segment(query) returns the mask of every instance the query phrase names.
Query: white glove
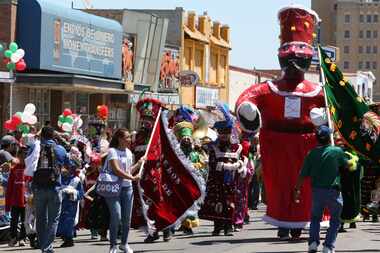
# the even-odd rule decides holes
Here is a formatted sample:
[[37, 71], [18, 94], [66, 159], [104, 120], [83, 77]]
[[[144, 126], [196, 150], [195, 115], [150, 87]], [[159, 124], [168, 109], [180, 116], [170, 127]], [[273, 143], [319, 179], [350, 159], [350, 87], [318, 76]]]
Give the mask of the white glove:
[[256, 118], [258, 109], [256, 105], [252, 103], [248, 102], [243, 102], [239, 107], [237, 113], [241, 116], [248, 120], [249, 121], [254, 121]]
[[317, 127], [323, 125], [327, 123], [327, 118], [326, 109], [324, 108], [313, 108], [310, 112], [310, 118], [312, 123]]

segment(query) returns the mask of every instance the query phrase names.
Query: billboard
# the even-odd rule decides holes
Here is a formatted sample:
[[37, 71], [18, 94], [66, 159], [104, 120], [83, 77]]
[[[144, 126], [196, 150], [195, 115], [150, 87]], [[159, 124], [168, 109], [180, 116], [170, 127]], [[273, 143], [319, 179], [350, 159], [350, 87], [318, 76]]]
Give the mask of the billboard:
[[123, 36], [122, 53], [122, 75], [125, 85], [125, 89], [129, 90], [133, 90], [134, 88], [133, 81], [134, 83], [134, 73], [135, 55], [136, 39], [136, 35], [130, 34], [126, 34]]
[[179, 50], [173, 49], [165, 48], [162, 58], [160, 66], [160, 71], [159, 88], [164, 89], [177, 89], [179, 86], [179, 75], [180, 69], [179, 54]]
[[120, 24], [115, 21], [99, 17], [80, 11], [55, 5], [52, 1], [40, 0], [21, 0], [18, 2], [17, 25], [17, 42], [26, 52], [25, 59], [28, 64], [29, 69], [56, 71], [59, 72], [81, 74], [108, 78], [121, 79], [121, 60], [122, 28]]

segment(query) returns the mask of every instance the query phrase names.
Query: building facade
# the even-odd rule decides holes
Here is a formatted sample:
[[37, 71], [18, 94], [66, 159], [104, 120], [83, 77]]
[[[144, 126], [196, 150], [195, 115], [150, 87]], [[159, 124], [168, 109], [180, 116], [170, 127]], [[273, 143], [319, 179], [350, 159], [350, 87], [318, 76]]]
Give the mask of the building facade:
[[[322, 45], [334, 45], [340, 49], [340, 60], [338, 64], [341, 69], [345, 72], [354, 72], [358, 71], [365, 72], [372, 71], [377, 80], [380, 76], [380, 16], [380, 1], [372, 0], [312, 0], [312, 9], [318, 13], [322, 20], [320, 35]], [[380, 88], [374, 80], [373, 93], [373, 101], [380, 101]]]

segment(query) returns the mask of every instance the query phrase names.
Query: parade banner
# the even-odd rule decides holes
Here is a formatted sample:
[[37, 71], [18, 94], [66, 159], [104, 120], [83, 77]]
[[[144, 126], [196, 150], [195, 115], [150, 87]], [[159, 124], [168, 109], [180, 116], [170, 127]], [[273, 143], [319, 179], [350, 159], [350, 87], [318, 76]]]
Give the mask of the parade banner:
[[364, 156], [373, 160], [373, 161], [380, 162], [380, 142], [378, 138], [380, 133], [380, 119], [378, 115], [370, 110], [363, 98], [357, 94], [355, 90], [344, 76], [337, 66], [327, 55], [321, 47], [319, 47], [321, 58], [320, 63], [324, 78], [324, 87], [331, 118], [336, 128], [340, 133], [345, 143], [354, 150]]
[[196, 171], [191, 163], [181, 150], [178, 142], [175, 136], [168, 127], [168, 122], [167, 111], [163, 111], [159, 115], [152, 133], [151, 140], [147, 150], [147, 159], [143, 166], [139, 183], [140, 198], [142, 203], [144, 215], [147, 221], [149, 232], [156, 231], [160, 231], [180, 221], [186, 216], [186, 212], [190, 209], [198, 209], [199, 203], [204, 199], [204, 189], [202, 189], [202, 182], [203, 178]]

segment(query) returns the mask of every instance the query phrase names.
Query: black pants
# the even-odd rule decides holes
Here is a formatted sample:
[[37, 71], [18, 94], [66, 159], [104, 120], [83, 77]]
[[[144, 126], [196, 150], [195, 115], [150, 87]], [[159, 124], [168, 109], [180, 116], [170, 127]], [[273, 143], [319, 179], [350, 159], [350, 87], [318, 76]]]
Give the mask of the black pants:
[[[15, 238], [19, 240], [25, 240], [26, 234], [24, 223], [25, 219], [25, 208], [23, 207], [18, 207], [12, 206], [11, 209], [11, 217], [10, 228], [11, 238]], [[17, 232], [19, 221], [21, 224], [21, 229], [19, 235], [19, 237], [17, 237]]]
[[230, 222], [215, 220], [214, 223], [214, 231], [220, 231], [224, 230], [224, 232], [231, 231], [233, 230], [233, 227], [231, 222]]

